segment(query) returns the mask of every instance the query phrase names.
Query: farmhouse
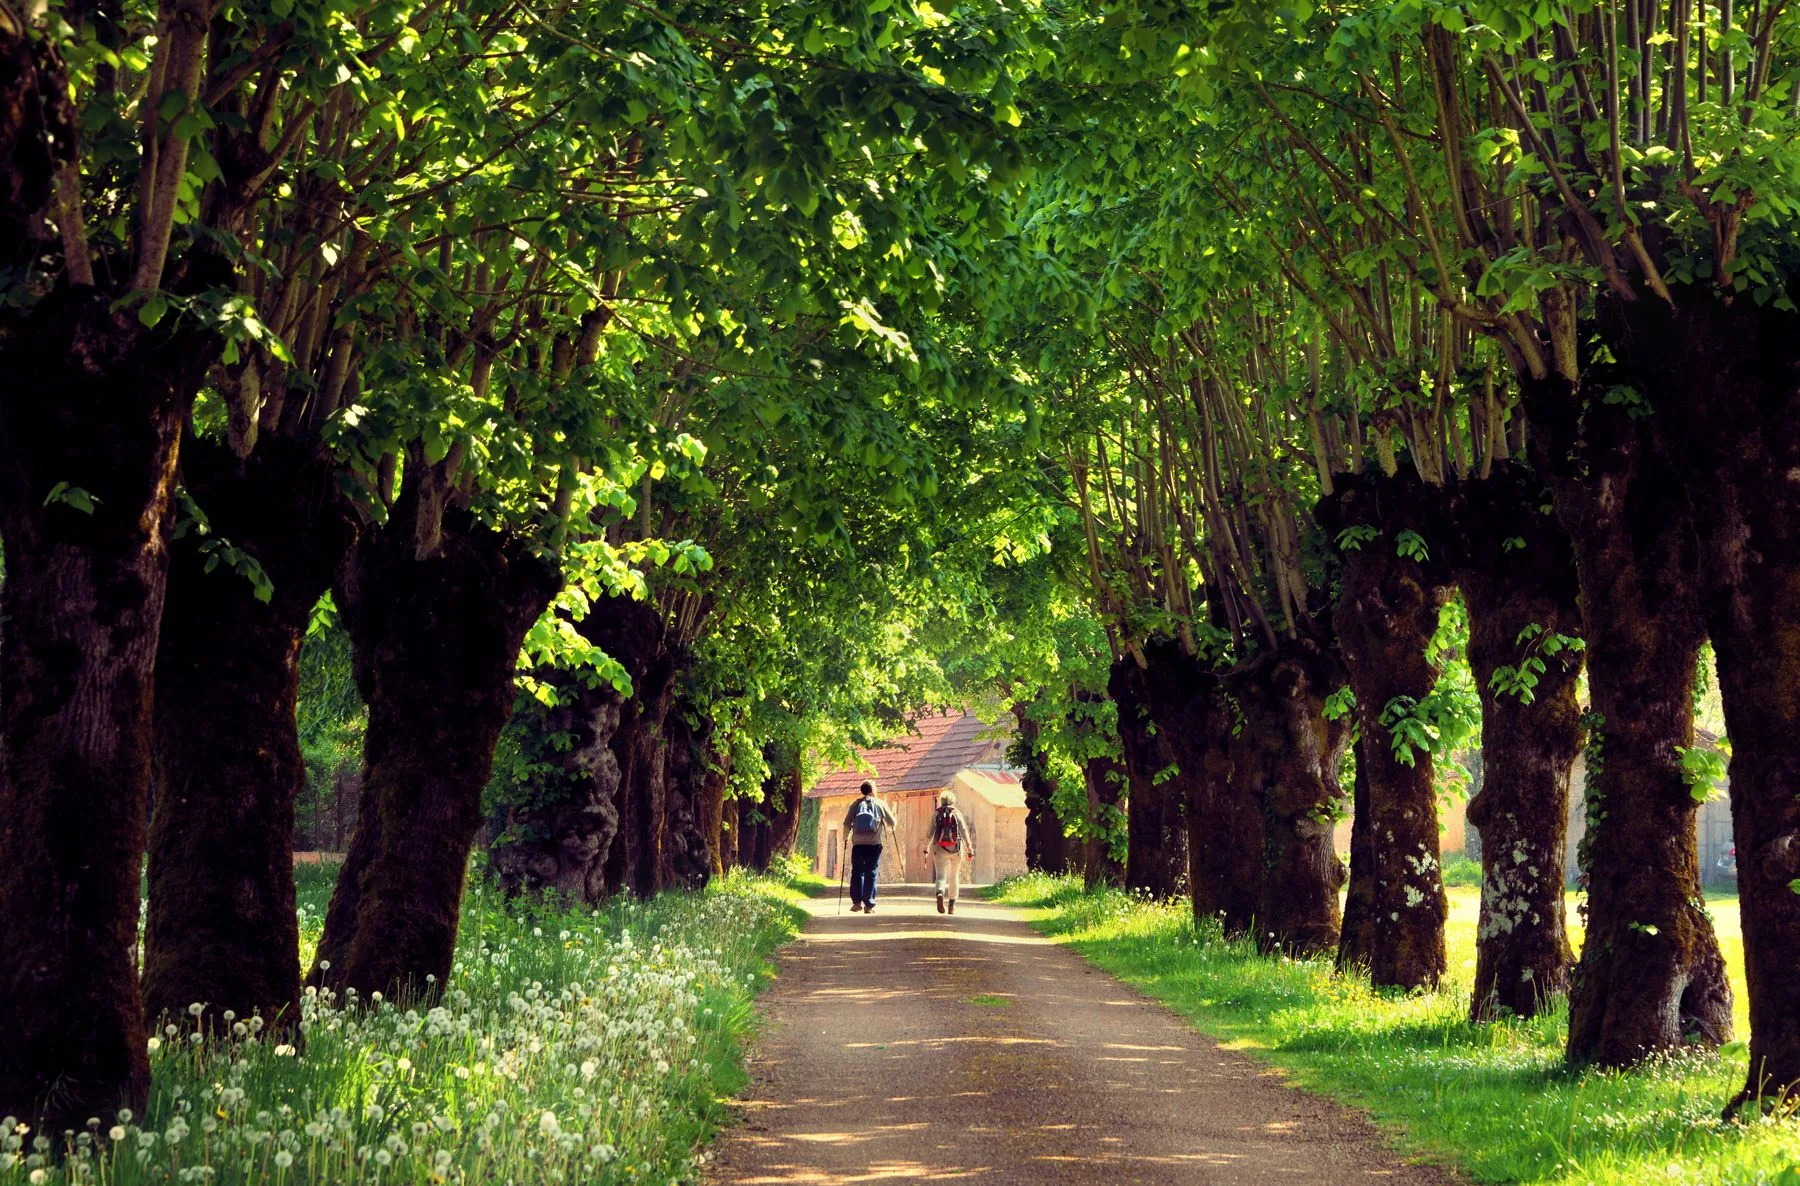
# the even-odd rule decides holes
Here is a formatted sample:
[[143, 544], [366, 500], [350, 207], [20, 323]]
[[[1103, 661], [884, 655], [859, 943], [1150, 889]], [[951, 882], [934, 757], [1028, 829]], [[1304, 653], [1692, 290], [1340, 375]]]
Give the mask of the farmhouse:
[[976, 837], [973, 880], [985, 884], [1025, 870], [1025, 798], [1019, 775], [1004, 759], [1009, 736], [965, 711], [923, 714], [913, 719], [911, 733], [859, 752], [857, 765], [827, 772], [806, 795], [819, 803], [818, 841], [813, 859], [816, 873], [837, 879], [844, 856], [843, 819], [863, 780], [871, 780], [898, 822], [898, 842], [884, 851], [880, 875], [881, 883], [931, 881], [930, 863], [925, 853], [937, 794], [951, 788]]

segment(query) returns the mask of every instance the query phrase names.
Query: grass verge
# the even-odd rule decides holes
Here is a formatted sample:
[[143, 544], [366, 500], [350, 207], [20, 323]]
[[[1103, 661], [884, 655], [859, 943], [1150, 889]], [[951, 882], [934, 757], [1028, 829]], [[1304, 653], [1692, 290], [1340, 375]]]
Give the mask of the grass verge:
[[1790, 1120], [1725, 1125], [1718, 1112], [1743, 1079], [1747, 1058], [1740, 1047], [1667, 1059], [1633, 1073], [1568, 1070], [1562, 1062], [1567, 1012], [1476, 1027], [1466, 1021], [1473, 943], [1473, 913], [1463, 901], [1452, 915], [1450, 984], [1435, 994], [1376, 993], [1363, 979], [1337, 976], [1328, 962], [1271, 958], [1196, 925], [1184, 903], [1152, 903], [1115, 891], [1084, 892], [1078, 880], [1031, 875], [1003, 883], [990, 892], [999, 901], [1026, 908], [1038, 929], [1069, 944], [1090, 961], [1169, 1005], [1204, 1032], [1286, 1072], [1293, 1082], [1366, 1110], [1407, 1150], [1429, 1160], [1456, 1166], [1479, 1182], [1634, 1186], [1654, 1182], [1727, 1186], [1800, 1186], [1800, 1127]]
[[[465, 904], [454, 975], [437, 1006], [413, 1009], [378, 999], [358, 1004], [309, 995], [303, 1006], [301, 1038], [262, 1032], [259, 1021], [235, 1019], [235, 1040], [196, 1043], [190, 1026], [152, 1037], [153, 1093], [145, 1115], [106, 1133], [78, 1133], [70, 1157], [49, 1160], [47, 1139], [15, 1129], [0, 1139], [0, 1184], [123, 1183], [685, 1183], [697, 1180], [706, 1157], [699, 1149], [725, 1118], [724, 1101], [743, 1086], [742, 1043], [753, 1023], [752, 999], [770, 976], [768, 955], [798, 930], [800, 895], [818, 890], [809, 876], [754, 877], [735, 872], [703, 891], [573, 910], [510, 902], [481, 885], [472, 886]], [[335, 868], [297, 869], [304, 954], [309, 958], [323, 919]]]

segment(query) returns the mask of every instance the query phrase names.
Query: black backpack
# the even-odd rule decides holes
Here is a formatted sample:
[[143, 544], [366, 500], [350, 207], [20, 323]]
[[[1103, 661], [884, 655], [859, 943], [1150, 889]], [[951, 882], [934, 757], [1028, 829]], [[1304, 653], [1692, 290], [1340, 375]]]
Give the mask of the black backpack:
[[934, 820], [933, 838], [938, 847], [953, 852], [960, 848], [960, 828], [955, 809], [949, 805], [943, 805], [937, 808]]

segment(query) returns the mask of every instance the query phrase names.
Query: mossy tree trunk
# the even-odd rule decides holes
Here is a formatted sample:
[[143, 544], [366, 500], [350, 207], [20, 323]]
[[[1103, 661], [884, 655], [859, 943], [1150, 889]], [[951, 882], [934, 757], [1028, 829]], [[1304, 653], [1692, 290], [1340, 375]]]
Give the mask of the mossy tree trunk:
[[[189, 440], [184, 450], [181, 478], [210, 524], [210, 537], [193, 528], [174, 544], [156, 668], [155, 757], [142, 989], [147, 1017], [182, 1014], [190, 1003], [203, 1002], [213, 1023], [228, 1009], [244, 1019], [258, 1013], [269, 1023], [296, 1021], [300, 975], [292, 854], [295, 803], [305, 779], [296, 721], [300, 650], [313, 610], [355, 535], [352, 517], [338, 494], [334, 467], [312, 449], [283, 437], [268, 437], [242, 460], [221, 444]], [[265, 601], [252, 581], [204, 550], [221, 539], [255, 559], [270, 583]]]
[[705, 845], [705, 854], [712, 876], [720, 876], [730, 868], [726, 846], [727, 830], [726, 795], [729, 789], [731, 765], [729, 747], [722, 747], [711, 751], [698, 777], [696, 804], [697, 825]]
[[1693, 744], [1692, 691], [1704, 631], [1695, 580], [1696, 554], [1688, 503], [1674, 475], [1656, 459], [1654, 419], [1633, 419], [1628, 406], [1601, 397], [1626, 375], [1592, 368], [1593, 398], [1580, 403], [1556, 384], [1526, 386], [1537, 468], [1550, 475], [1557, 515], [1573, 541], [1578, 570], [1591, 706], [1585, 793], [1587, 830], [1582, 846], [1589, 910], [1582, 952], [1571, 981], [1568, 1053], [1571, 1062], [1628, 1067], [1659, 1051], [1723, 1041], [1731, 1034], [1731, 992], [1713, 929], [1702, 909], [1695, 829], [1697, 806], [1684, 777], [1680, 750]]
[[1041, 727], [1029, 714], [1030, 704], [1021, 702], [1013, 706], [1016, 727], [1015, 740], [1009, 758], [1022, 769], [1021, 779], [1027, 811], [1025, 823], [1026, 867], [1053, 875], [1062, 875], [1068, 869], [1068, 844], [1061, 819], [1053, 805], [1058, 783], [1049, 773], [1047, 763], [1037, 747]]
[[353, 550], [337, 581], [337, 601], [352, 641], [355, 678], [369, 710], [360, 816], [329, 907], [310, 981], [336, 989], [428, 999], [444, 985], [451, 968], [469, 852], [481, 820], [481, 793], [490, 776], [495, 744], [514, 703], [516, 659], [525, 633], [559, 588], [560, 574], [521, 539], [496, 532], [456, 506], [445, 509], [434, 547], [422, 547], [414, 525], [419, 489], [409, 483], [384, 528], [366, 534]]
[[1089, 830], [1083, 849], [1083, 873], [1085, 885], [1091, 889], [1101, 885], [1123, 885], [1125, 871], [1122, 863], [1116, 859], [1104, 828], [1104, 821], [1115, 811], [1128, 786], [1129, 775], [1122, 761], [1105, 755], [1088, 758], [1084, 765], [1084, 780], [1087, 793]]
[[1426, 653], [1448, 591], [1440, 557], [1433, 555], [1432, 505], [1442, 494], [1411, 477], [1341, 476], [1335, 496], [1320, 503], [1320, 518], [1344, 543], [1342, 594], [1333, 619], [1356, 702], [1356, 715], [1365, 744], [1359, 755], [1359, 769], [1366, 766], [1373, 894], [1368, 971], [1375, 986], [1434, 987], [1443, 975], [1447, 960], [1444, 929], [1448, 911], [1439, 862], [1439, 832], [1432, 756], [1426, 746], [1408, 742], [1395, 716], [1405, 716], [1433, 690], [1439, 672]]
[[1351, 732], [1347, 721], [1326, 719], [1324, 700], [1342, 684], [1344, 674], [1335, 659], [1309, 638], [1284, 640], [1278, 649], [1263, 652], [1226, 681], [1244, 719], [1233, 749], [1234, 803], [1255, 817], [1255, 831], [1246, 820], [1236, 834], [1261, 841], [1255, 853], [1258, 874], [1255, 932], [1259, 947], [1307, 957], [1335, 949], [1341, 938], [1339, 895], [1347, 874], [1334, 849], [1333, 829], [1348, 807], [1336, 775]]
[[[678, 696], [665, 717], [667, 805], [663, 845], [664, 865], [659, 880], [665, 888], [701, 889], [712, 875], [717, 841], [717, 807], [708, 803], [713, 772], [712, 723], [701, 718], [698, 725], [687, 704]], [[722, 781], [717, 784], [722, 795]]]
[[1252, 800], [1233, 784], [1231, 753], [1233, 720], [1221, 698], [1219, 675], [1171, 640], [1158, 640], [1145, 644], [1146, 665], [1132, 682], [1157, 729], [1154, 741], [1176, 772], [1164, 785], [1177, 796], [1185, 823], [1188, 890], [1196, 920], [1216, 920], [1229, 935], [1248, 934], [1254, 923], [1262, 877], [1262, 820]]
[[554, 707], [527, 701], [520, 718], [511, 723], [525, 757], [539, 768], [523, 789], [527, 800], [509, 807], [503, 831], [491, 848], [492, 870], [508, 894], [556, 893], [573, 902], [596, 903], [608, 896], [605, 867], [619, 829], [618, 794], [622, 775], [612, 745], [626, 701], [609, 683], [591, 687], [582, 676], [568, 672], [540, 673], [558, 692]]
[[767, 871], [775, 861], [791, 852], [798, 834], [800, 812], [803, 805], [800, 768], [797, 755], [789, 747], [770, 743], [763, 747], [769, 770], [762, 788], [763, 800], [756, 806], [740, 805], [740, 821], [754, 813], [758, 818], [742, 827], [738, 854], [740, 863], [756, 871]]
[[1607, 307], [1597, 322], [1623, 363], [1631, 367], [1656, 414], [1664, 457], [1682, 480], [1695, 513], [1705, 621], [1716, 650], [1720, 689], [1732, 751], [1729, 772], [1750, 1021], [1750, 1058], [1747, 1079], [1733, 1106], [1758, 1098], [1790, 1096], [1800, 1089], [1800, 783], [1800, 316], [1741, 295], [1727, 301], [1710, 288], [1677, 289], [1674, 305], [1644, 300], [1641, 308]]
[[668, 801], [664, 722], [673, 701], [678, 662], [665, 644], [665, 623], [655, 603], [615, 596], [596, 606], [580, 627], [585, 636], [624, 666], [632, 681], [632, 692], [622, 705], [620, 721], [610, 740], [619, 773], [617, 797], [618, 831], [605, 862], [605, 880], [609, 893], [629, 892], [645, 898], [659, 891], [666, 863], [663, 851]]
[[1125, 884], [1128, 889], [1160, 897], [1174, 896], [1185, 889], [1188, 871], [1188, 841], [1184, 797], [1170, 772], [1177, 762], [1154, 718], [1145, 669], [1131, 655], [1114, 662], [1108, 687], [1118, 712], [1118, 730], [1129, 779], [1127, 807], [1128, 847]]
[[[166, 584], [180, 429], [218, 342], [200, 335], [143, 328], [132, 310], [90, 287], [64, 285], [0, 329], [0, 532], [5, 542], [5, 580], [0, 589], [0, 753], [0, 951], [0, 998], [7, 1002], [7, 1038], [0, 1046], [0, 1109], [52, 1134], [144, 1104], [149, 1083], [145, 1029], [135, 961], [141, 864], [151, 783], [153, 678]], [[197, 291], [205, 277], [167, 280], [170, 289]], [[19, 245], [0, 238], [0, 264]]]
[[1351, 795], [1351, 828], [1349, 850], [1349, 876], [1336, 962], [1339, 971], [1366, 971], [1370, 965], [1374, 946], [1375, 880], [1373, 839], [1364, 741], [1358, 739], [1351, 744], [1355, 763]]
[[1471, 1017], [1477, 1022], [1507, 1015], [1530, 1017], [1567, 991], [1571, 954], [1564, 919], [1564, 857], [1572, 765], [1581, 748], [1581, 722], [1576, 693], [1582, 653], [1568, 641], [1582, 632], [1572, 545], [1551, 511], [1549, 490], [1528, 471], [1502, 463], [1488, 478], [1463, 482], [1454, 494], [1454, 562], [1469, 618], [1468, 657], [1482, 705], [1483, 786], [1467, 807], [1468, 821], [1480, 831], [1483, 875]]
[[737, 798], [725, 798], [721, 804], [719, 838], [719, 863], [722, 871], [729, 871], [744, 863], [741, 853], [742, 822], [741, 817], [742, 800]]

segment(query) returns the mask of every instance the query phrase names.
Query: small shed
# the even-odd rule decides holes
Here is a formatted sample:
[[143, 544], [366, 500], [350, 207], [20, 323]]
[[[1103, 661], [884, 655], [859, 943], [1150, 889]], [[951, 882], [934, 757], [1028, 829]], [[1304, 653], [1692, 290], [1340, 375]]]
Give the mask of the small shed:
[[813, 870], [835, 881], [845, 859], [843, 821], [864, 780], [874, 781], [877, 795], [897, 819], [898, 841], [884, 851], [879, 878], [882, 883], [927, 882], [933, 878], [926, 850], [938, 793], [951, 788], [973, 833], [976, 855], [971, 880], [985, 884], [1025, 870], [1025, 796], [1019, 773], [1005, 763], [1008, 734], [963, 711], [923, 714], [911, 720], [912, 732], [858, 753], [858, 765], [828, 772], [805, 794], [819, 803], [818, 841]]

